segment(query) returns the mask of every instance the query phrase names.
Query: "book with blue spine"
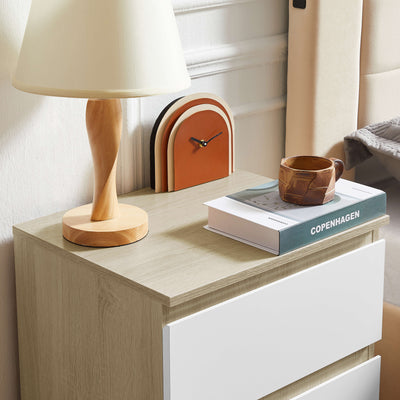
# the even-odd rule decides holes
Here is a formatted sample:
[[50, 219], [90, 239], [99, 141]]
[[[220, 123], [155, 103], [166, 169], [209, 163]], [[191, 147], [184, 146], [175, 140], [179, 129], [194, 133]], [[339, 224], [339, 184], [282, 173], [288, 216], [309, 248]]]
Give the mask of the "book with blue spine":
[[208, 206], [208, 224], [206, 228], [215, 232], [266, 250], [274, 254], [282, 254], [338, 233], [383, 215], [386, 213], [386, 193], [378, 189], [343, 179], [339, 179], [336, 183], [334, 199], [330, 202], [320, 206], [301, 206], [285, 202], [280, 199], [277, 180], [252, 188], [210, 201], [204, 204]]

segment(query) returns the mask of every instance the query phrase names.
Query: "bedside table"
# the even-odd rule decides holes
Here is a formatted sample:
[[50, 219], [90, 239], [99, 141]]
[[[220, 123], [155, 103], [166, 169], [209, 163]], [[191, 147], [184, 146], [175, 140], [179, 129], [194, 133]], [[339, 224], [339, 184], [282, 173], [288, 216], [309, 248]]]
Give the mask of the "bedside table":
[[62, 238], [61, 212], [14, 227], [18, 326], [22, 400], [122, 399], [153, 400], [213, 400], [302, 399], [378, 400], [380, 359], [373, 354], [373, 345], [381, 336], [384, 260], [384, 240], [379, 240], [378, 229], [389, 220], [384, 216], [284, 255], [277, 256], [202, 229], [207, 222], [207, 208], [202, 202], [266, 182], [266, 178], [243, 172], [237, 172], [227, 178], [177, 192], [156, 194], [147, 188], [119, 198], [121, 202], [139, 206], [149, 213], [150, 228], [148, 236], [135, 244], [113, 248], [90, 248], [77, 246]]

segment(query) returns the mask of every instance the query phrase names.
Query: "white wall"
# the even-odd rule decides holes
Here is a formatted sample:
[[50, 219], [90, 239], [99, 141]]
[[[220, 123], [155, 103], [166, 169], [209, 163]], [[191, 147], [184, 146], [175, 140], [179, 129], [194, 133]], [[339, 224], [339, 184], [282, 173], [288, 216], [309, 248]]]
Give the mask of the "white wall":
[[[91, 198], [92, 178], [90, 151], [86, 134], [84, 116], [85, 100], [45, 97], [19, 92], [10, 85], [10, 77], [16, 61], [30, 5], [30, 0], [0, 0], [0, 400], [14, 400], [18, 397], [17, 344], [12, 236], [12, 225], [88, 202]], [[191, 88], [182, 94], [208, 90], [225, 98], [232, 107], [236, 120], [237, 168], [247, 169], [272, 176], [276, 175], [278, 163], [283, 153], [286, 80], [287, 3], [281, 0], [174, 0], [174, 6], [190, 73], [193, 79]], [[149, 139], [152, 123], [157, 115], [170, 100], [183, 93], [123, 102], [124, 128], [118, 170], [118, 189], [121, 194], [149, 184]]]
[[[232, 107], [236, 124], [236, 167], [260, 173], [276, 176], [283, 151], [284, 138], [287, 44], [287, 2], [279, 0], [173, 0], [189, 71], [192, 77], [192, 87], [184, 93], [210, 91], [223, 97]], [[146, 166], [148, 158], [149, 134], [153, 121], [157, 115], [168, 102], [180, 94], [175, 94], [170, 96], [147, 98], [142, 101], [142, 120], [145, 134], [144, 141]], [[149, 181], [149, 170], [145, 167], [145, 183]]]

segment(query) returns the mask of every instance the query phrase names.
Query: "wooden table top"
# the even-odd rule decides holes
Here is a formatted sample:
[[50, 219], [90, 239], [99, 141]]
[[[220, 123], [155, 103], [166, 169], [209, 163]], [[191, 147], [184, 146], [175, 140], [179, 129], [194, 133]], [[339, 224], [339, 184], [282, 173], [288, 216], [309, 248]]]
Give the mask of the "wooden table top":
[[139, 288], [167, 306], [173, 306], [258, 275], [270, 270], [378, 228], [388, 222], [388, 216], [384, 216], [338, 234], [280, 256], [276, 256], [264, 251], [208, 231], [202, 227], [207, 224], [207, 208], [203, 203], [212, 199], [267, 182], [268, 178], [242, 171], [238, 171], [227, 178], [176, 192], [155, 194], [152, 189], [146, 188], [120, 197], [120, 202], [135, 205], [144, 209], [149, 215], [149, 235], [140, 241], [126, 246], [110, 248], [89, 248], [73, 244], [63, 238], [61, 221], [63, 213], [59, 213], [37, 219], [14, 227], [14, 235], [27, 235], [42, 245], [84, 264], [115, 276], [128, 284]]

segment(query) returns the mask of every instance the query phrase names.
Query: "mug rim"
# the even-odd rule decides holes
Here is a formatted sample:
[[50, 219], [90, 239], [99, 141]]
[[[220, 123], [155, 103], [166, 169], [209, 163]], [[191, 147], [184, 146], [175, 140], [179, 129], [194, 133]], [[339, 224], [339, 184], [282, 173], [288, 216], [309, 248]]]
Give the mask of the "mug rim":
[[[282, 158], [281, 162], [281, 166], [287, 168], [291, 170], [302, 172], [315, 172], [328, 170], [332, 167], [334, 166], [334, 162], [330, 158], [319, 156], [302, 155], [300, 156], [293, 156]], [[327, 161], [331, 163], [329, 167], [318, 169], [304, 169], [291, 167], [285, 164], [286, 160], [294, 159], [298, 159], [301, 158], [308, 158], [321, 159]]]

